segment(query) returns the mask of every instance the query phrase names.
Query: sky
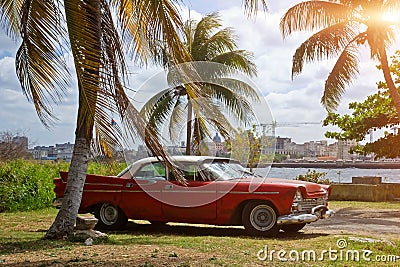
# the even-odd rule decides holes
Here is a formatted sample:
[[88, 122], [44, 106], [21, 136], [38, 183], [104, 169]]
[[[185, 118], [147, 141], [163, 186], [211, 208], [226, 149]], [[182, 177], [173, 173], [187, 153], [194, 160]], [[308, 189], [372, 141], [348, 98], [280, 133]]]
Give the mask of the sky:
[[[324, 133], [335, 128], [322, 126], [314, 123], [322, 122], [327, 113], [320, 103], [320, 99], [323, 93], [324, 83], [333, 65], [334, 60], [311, 63], [306, 65], [303, 72], [292, 80], [291, 75], [292, 56], [296, 49], [311, 33], [296, 33], [283, 40], [279, 30], [279, 21], [284, 12], [291, 6], [299, 1], [292, 0], [286, 1], [267, 1], [269, 13], [259, 12], [255, 18], [246, 18], [241, 0], [185, 1], [190, 9], [190, 18], [199, 19], [204, 15], [218, 10], [224, 27], [233, 27], [238, 38], [238, 47], [253, 52], [258, 70], [258, 76], [252, 79], [262, 93], [272, 112], [273, 118], [278, 124], [276, 131], [276, 136], [289, 137], [296, 143], [302, 143], [313, 140], [325, 140]], [[62, 103], [52, 108], [58, 119], [49, 129], [42, 125], [36, 114], [32, 103], [28, 102], [22, 91], [15, 73], [15, 56], [18, 46], [0, 28], [0, 132], [8, 131], [22, 133], [29, 137], [31, 145], [53, 145], [57, 143], [73, 142], [77, 107], [76, 81], [72, 81]], [[348, 103], [354, 101], [361, 101], [376, 91], [376, 82], [383, 80], [383, 74], [375, 67], [378, 63], [370, 60], [367, 48], [361, 53], [360, 75], [348, 88], [337, 111], [342, 114], [349, 112]], [[135, 66], [134, 62], [128, 62], [131, 73], [129, 87], [133, 90], [138, 89], [146, 80], [163, 70], [152, 66], [141, 68]], [[390, 50], [389, 55], [400, 48], [398, 41]], [[188, 18], [189, 13], [186, 9], [182, 9], [183, 19]], [[68, 57], [69, 66], [73, 66], [71, 57]]]

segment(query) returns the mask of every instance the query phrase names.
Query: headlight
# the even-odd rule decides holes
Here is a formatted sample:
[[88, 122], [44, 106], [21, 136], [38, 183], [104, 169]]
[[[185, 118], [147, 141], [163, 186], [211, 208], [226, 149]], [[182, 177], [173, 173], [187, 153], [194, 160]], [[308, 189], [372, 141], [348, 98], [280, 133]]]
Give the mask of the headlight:
[[294, 196], [293, 202], [299, 202], [303, 201], [303, 198], [300, 190], [298, 188]]

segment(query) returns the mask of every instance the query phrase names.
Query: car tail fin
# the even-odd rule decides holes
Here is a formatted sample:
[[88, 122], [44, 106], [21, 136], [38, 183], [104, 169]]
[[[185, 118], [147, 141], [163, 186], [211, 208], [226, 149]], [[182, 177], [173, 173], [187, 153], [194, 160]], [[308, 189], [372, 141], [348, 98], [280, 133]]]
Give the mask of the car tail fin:
[[60, 171], [60, 177], [63, 182], [66, 182], [68, 177], [68, 172], [62, 171]]

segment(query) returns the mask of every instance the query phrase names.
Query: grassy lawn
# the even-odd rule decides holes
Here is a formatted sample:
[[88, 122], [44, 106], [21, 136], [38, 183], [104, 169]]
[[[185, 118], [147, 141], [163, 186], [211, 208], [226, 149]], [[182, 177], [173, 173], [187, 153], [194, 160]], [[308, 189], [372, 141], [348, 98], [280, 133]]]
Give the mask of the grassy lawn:
[[[160, 228], [141, 222], [129, 222], [126, 231], [108, 233], [109, 239], [91, 246], [67, 241], [45, 241], [41, 239], [55, 217], [57, 210], [53, 209], [45, 209], [39, 211], [7, 213], [0, 213], [0, 265], [9, 266], [289, 266], [399, 266], [400, 258], [395, 262], [377, 262], [375, 256], [399, 255], [400, 236], [357, 235], [356, 233], [335, 235], [307, 231], [307, 226], [304, 231], [296, 234], [281, 233], [275, 238], [247, 237], [241, 227], [212, 227], [178, 224], [165, 226]], [[386, 209], [400, 210], [400, 203], [335, 202], [330, 203], [330, 208], [337, 209], [349, 207], [360, 209]], [[367, 243], [353, 240], [352, 237], [368, 237], [384, 241], [385, 242]], [[276, 254], [286, 252], [281, 258], [299, 257], [299, 262], [281, 262]], [[363, 260], [363, 250], [368, 250], [373, 253], [364, 255], [372, 261]], [[347, 246], [343, 249], [338, 248], [337, 242], [347, 242]], [[360, 256], [360, 261], [351, 260], [352, 255], [357, 252]], [[308, 255], [312, 251], [316, 252], [315, 260], [309, 260]], [[268, 257], [264, 260], [258, 259], [257, 254], [263, 259], [266, 250]], [[275, 250], [270, 260], [271, 250]]]

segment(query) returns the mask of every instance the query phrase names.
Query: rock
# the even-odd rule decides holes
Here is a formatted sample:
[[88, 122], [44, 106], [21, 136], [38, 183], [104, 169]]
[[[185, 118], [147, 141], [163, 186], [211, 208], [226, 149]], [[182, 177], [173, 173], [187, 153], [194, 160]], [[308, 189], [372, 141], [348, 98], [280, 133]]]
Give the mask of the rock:
[[90, 246], [93, 245], [93, 240], [91, 237], [85, 240], [85, 244], [86, 246]]
[[74, 231], [70, 237], [68, 238], [72, 241], [79, 242], [85, 242], [86, 245], [86, 241], [89, 242], [88, 239], [92, 239], [91, 244], [93, 244], [93, 241], [98, 240], [104, 240], [108, 239], [108, 235], [99, 231], [93, 230], [74, 230]]
[[78, 230], [90, 230], [94, 229], [94, 228], [98, 221], [99, 220], [94, 217], [83, 217], [77, 216], [76, 220], [76, 224], [75, 229]]

